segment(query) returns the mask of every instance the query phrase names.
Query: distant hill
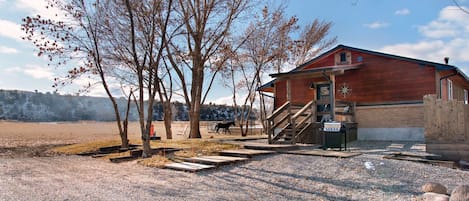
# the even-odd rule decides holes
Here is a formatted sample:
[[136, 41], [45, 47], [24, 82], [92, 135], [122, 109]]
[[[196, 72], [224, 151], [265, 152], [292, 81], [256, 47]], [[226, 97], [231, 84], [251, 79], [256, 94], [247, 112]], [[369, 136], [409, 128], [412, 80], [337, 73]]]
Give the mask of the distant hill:
[[[111, 102], [108, 98], [98, 97], [83, 96], [61, 95], [57, 93], [46, 93], [11, 90], [0, 90], [0, 120], [13, 120], [35, 122], [68, 121], [93, 120], [98, 121], [114, 121], [115, 117]], [[208, 105], [203, 105], [201, 111], [201, 120], [206, 121], [215, 121], [230, 120], [234, 119], [234, 110], [232, 106], [210, 104]], [[178, 102], [172, 103], [173, 111], [173, 120], [184, 121], [188, 121], [188, 109], [185, 104]], [[153, 120], [162, 120], [164, 115], [162, 106], [159, 103], [154, 106]], [[132, 121], [138, 120], [138, 112], [132, 102], [129, 118]], [[124, 116], [127, 100], [124, 98], [118, 98], [117, 100], [120, 110]], [[250, 119], [256, 119], [255, 111]]]

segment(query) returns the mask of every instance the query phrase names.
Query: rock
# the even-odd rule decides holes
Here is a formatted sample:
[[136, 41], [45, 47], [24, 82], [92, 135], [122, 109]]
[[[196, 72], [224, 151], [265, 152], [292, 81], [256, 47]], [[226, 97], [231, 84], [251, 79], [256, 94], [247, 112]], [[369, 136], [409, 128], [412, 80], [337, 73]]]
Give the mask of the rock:
[[449, 200], [452, 201], [469, 201], [469, 185], [462, 185], [457, 187], [452, 191], [451, 196]]
[[431, 192], [427, 192], [423, 194], [421, 198], [423, 198], [420, 200], [425, 201], [449, 201], [450, 197], [448, 195], [435, 193]]
[[427, 192], [431, 192], [441, 194], [447, 194], [447, 188], [443, 185], [439, 183], [433, 182], [427, 182], [429, 183], [425, 183], [422, 187], [422, 191], [426, 193]]

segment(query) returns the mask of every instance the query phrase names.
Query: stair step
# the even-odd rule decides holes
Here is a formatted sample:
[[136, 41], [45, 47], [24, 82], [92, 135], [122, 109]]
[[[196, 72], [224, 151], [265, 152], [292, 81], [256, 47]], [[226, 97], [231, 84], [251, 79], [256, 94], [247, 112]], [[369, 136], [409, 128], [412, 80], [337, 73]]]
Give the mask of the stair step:
[[222, 156], [201, 156], [197, 157], [185, 158], [183, 160], [187, 162], [198, 163], [209, 165], [214, 165], [218, 166], [231, 163], [245, 161], [249, 159], [247, 158], [242, 157]]
[[195, 172], [209, 169], [214, 168], [217, 166], [201, 164], [197, 163], [186, 162], [182, 162], [180, 163], [170, 163], [165, 165], [164, 167], [170, 169], [184, 171]]
[[272, 142], [272, 144], [285, 145], [289, 144], [293, 144], [293, 142], [291, 141], [276, 141]]
[[235, 150], [225, 150], [218, 153], [222, 156], [229, 156], [240, 157], [251, 158], [254, 156], [268, 154], [272, 154], [276, 152], [274, 151], [263, 150], [245, 149], [239, 149]]
[[246, 149], [265, 150], [277, 151], [294, 150], [298, 149], [298, 147], [297, 145], [285, 144], [284, 145], [280, 144], [274, 144], [256, 143], [247, 143], [243, 145]]

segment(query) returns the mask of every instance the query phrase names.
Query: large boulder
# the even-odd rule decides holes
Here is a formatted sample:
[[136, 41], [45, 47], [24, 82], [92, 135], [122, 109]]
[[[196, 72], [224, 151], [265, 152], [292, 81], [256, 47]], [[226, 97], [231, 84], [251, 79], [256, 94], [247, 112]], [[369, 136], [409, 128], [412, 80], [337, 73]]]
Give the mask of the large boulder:
[[423, 194], [421, 198], [423, 198], [420, 200], [425, 201], [449, 201], [450, 197], [448, 195], [435, 193], [431, 192], [427, 192]]
[[469, 185], [463, 185], [456, 187], [452, 192], [449, 201], [469, 201]]
[[433, 182], [427, 182], [429, 183], [425, 183], [422, 187], [422, 191], [426, 193], [427, 192], [429, 192], [441, 194], [447, 194], [447, 188], [443, 185], [439, 183]]

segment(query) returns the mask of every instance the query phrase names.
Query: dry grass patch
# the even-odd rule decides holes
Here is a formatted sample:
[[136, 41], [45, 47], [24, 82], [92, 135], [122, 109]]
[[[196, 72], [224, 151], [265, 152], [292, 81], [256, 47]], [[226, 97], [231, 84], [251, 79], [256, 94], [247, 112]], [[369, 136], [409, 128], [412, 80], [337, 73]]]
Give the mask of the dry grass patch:
[[215, 141], [211, 141], [199, 139], [191, 139], [187, 140], [166, 141], [156, 142], [152, 142], [152, 147], [156, 148], [161, 147], [181, 148], [183, 150], [175, 152], [175, 156], [182, 157], [191, 157], [203, 155], [216, 155], [220, 151], [228, 149], [235, 149], [239, 148], [239, 145], [228, 144]]
[[163, 168], [165, 164], [173, 162], [171, 160], [161, 155], [157, 155], [159, 154], [155, 155], [151, 156], [153, 157], [143, 159], [139, 159], [137, 162], [138, 164], [149, 167]]
[[[174, 156], [186, 158], [204, 155], [216, 155], [220, 151], [228, 149], [238, 149], [240, 145], [227, 144], [212, 140], [200, 139], [189, 139], [185, 140], [173, 140], [151, 141], [151, 148], [178, 148], [183, 149], [172, 154], [165, 155], [157, 154], [152, 156], [151, 158], [139, 159], [137, 163], [149, 167], [156, 167], [160, 168], [173, 160]], [[116, 146], [120, 145], [120, 140], [107, 140], [109, 141], [104, 141], [85, 143], [62, 146], [53, 148], [48, 152], [73, 155], [71, 154], [76, 154], [93, 152], [97, 152], [99, 148], [111, 146]], [[130, 156], [130, 150], [125, 152], [108, 154], [99, 158], [107, 160], [118, 157]], [[136, 142], [136, 140], [130, 140]]]
[[118, 146], [122, 143], [118, 140], [109, 140], [107, 141], [102, 141], [83, 143], [75, 144], [63, 146], [56, 147], [49, 150], [50, 152], [64, 154], [68, 154], [70, 155], [84, 153], [92, 152], [96, 152], [102, 147], [114, 146]]

